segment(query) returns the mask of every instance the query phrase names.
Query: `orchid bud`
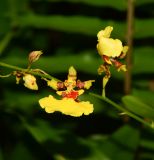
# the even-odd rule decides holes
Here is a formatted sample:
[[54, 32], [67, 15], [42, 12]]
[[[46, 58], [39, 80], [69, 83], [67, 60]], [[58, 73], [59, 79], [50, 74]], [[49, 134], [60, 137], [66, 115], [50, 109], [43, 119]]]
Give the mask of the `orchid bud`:
[[43, 52], [41, 51], [32, 51], [29, 55], [29, 62], [30, 64], [38, 60], [41, 54], [43, 54]]

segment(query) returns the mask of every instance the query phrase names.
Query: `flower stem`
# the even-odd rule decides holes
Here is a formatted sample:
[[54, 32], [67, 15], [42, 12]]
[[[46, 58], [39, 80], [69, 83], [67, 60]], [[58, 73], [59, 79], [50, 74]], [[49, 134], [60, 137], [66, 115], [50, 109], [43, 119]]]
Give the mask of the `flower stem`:
[[106, 97], [105, 92], [105, 88], [103, 88], [102, 91], [102, 97], [106, 98], [104, 97]]
[[132, 54], [133, 44], [133, 40], [134, 24], [134, 10], [135, 4], [134, 6], [135, 0], [128, 0], [127, 18], [127, 43], [129, 47], [129, 49], [126, 57], [127, 71], [125, 74], [124, 89], [125, 94], [127, 94], [131, 93], [131, 89], [132, 77]]
[[131, 117], [144, 124], [145, 125], [151, 127], [149, 128], [154, 128], [152, 124], [143, 120], [143, 119], [132, 113], [128, 111], [128, 110], [121, 106], [117, 104], [108, 98], [107, 97], [103, 97], [97, 94], [91, 93], [89, 94], [100, 99], [110, 104], [119, 110]]
[[36, 69], [27, 69], [21, 68], [17, 66], [11, 65], [6, 63], [0, 62], [0, 66], [12, 69], [16, 71], [19, 71], [28, 73], [36, 76], [40, 76], [41, 78], [54, 79], [60, 81], [58, 79], [48, 74], [44, 74], [39, 72], [33, 71]]

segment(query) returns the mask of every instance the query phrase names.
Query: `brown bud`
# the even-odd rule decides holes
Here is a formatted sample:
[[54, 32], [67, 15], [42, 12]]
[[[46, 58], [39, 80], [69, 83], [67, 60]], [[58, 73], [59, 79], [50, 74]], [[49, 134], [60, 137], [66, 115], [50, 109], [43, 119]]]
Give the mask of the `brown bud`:
[[32, 51], [31, 53], [30, 51], [29, 58], [29, 62], [30, 64], [38, 60], [41, 54], [43, 54], [43, 52], [41, 51]]

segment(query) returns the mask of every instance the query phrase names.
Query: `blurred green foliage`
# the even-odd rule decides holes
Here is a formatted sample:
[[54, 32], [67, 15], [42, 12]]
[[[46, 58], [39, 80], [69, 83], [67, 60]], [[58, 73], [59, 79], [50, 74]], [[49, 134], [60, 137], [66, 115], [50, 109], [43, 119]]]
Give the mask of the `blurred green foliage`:
[[[109, 104], [88, 94], [82, 95], [81, 100], [90, 100], [94, 105], [94, 113], [88, 116], [83, 116], [79, 118], [74, 118], [57, 113], [51, 114], [47, 114], [42, 110], [38, 104], [38, 100], [43, 97], [53, 93], [53, 90], [47, 87], [44, 81], [38, 78], [39, 87], [39, 91], [31, 91], [26, 89], [22, 84], [16, 85], [14, 77], [9, 78], [0, 79], [1, 98], [0, 105], [0, 160], [16, 160], [20, 159], [27, 160], [40, 160], [44, 159], [67, 160], [131, 160], [135, 159], [148, 160], [154, 159], [154, 131], [144, 127], [139, 123], [134, 120], [130, 119], [126, 121], [128, 117], [119, 116], [119, 112]], [[68, 67], [72, 65], [78, 70], [78, 77], [82, 80], [95, 79], [96, 81], [91, 90], [96, 93], [101, 94], [101, 76], [97, 76], [97, 68], [102, 62], [96, 51], [97, 32], [109, 24], [114, 27], [113, 37], [120, 39], [126, 43], [126, 34], [127, 26], [126, 22], [127, 4], [127, 0], [33, 0], [1, 0], [0, 9], [0, 51], [1, 61], [22, 67], [26, 67], [28, 62], [27, 59], [28, 53], [33, 50], [43, 50], [44, 54], [33, 66], [33, 68], [39, 68], [62, 80], [66, 79]], [[134, 44], [133, 48], [132, 93], [130, 96], [124, 96], [123, 89], [123, 74], [117, 72], [113, 68], [112, 77], [107, 86], [107, 96], [124, 106], [129, 110], [144, 118], [153, 118], [154, 96], [154, 76], [153, 49], [154, 31], [153, 33], [154, 19], [153, 0], [135, 0]], [[0, 74], [8, 74], [11, 70], [4, 68], [0, 68]]]

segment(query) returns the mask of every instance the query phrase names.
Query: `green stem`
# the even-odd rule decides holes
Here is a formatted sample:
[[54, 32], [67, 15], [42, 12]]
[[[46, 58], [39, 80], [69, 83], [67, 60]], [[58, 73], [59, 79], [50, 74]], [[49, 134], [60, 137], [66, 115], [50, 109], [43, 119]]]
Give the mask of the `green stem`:
[[106, 97], [105, 90], [105, 88], [106, 84], [105, 86], [103, 81], [104, 79], [103, 77], [102, 82], [102, 97]]
[[52, 76], [48, 74], [43, 74], [39, 72], [37, 72], [32, 69], [27, 69], [21, 68], [17, 66], [11, 65], [6, 63], [0, 62], [0, 66], [12, 69], [16, 71], [19, 71], [28, 73], [36, 76], [40, 76], [41, 78], [54, 79], [59, 81], [59, 80]]
[[106, 98], [104, 97], [106, 97], [105, 91], [105, 88], [103, 88], [102, 91], [102, 97]]
[[100, 99], [110, 104], [119, 110], [133, 118], [151, 128], [154, 128], [151, 126], [153, 125], [145, 121], [141, 118], [134, 114], [130, 112], [121, 106], [117, 104], [108, 98], [107, 97], [103, 97], [99, 95], [92, 93], [89, 94]]

